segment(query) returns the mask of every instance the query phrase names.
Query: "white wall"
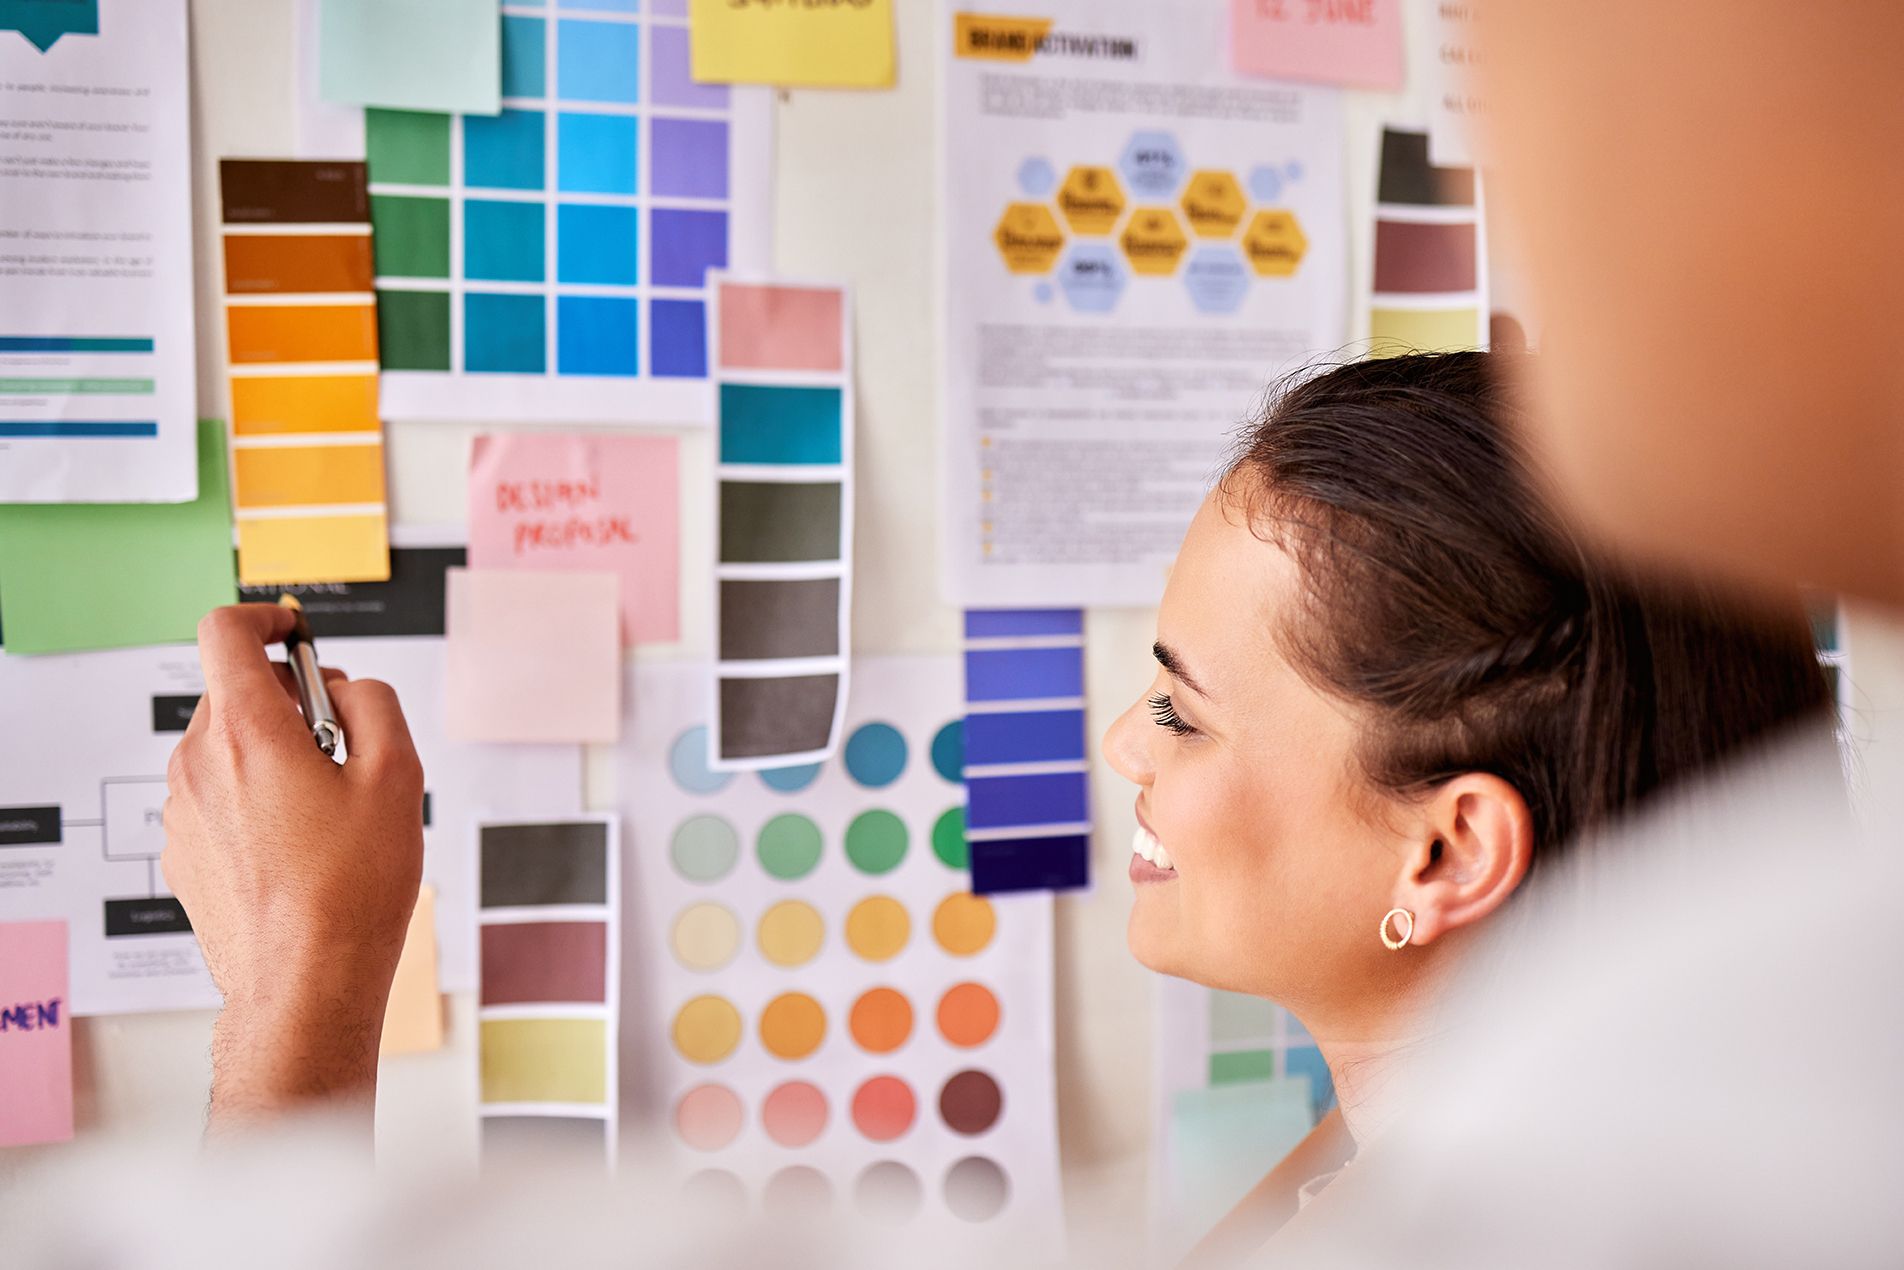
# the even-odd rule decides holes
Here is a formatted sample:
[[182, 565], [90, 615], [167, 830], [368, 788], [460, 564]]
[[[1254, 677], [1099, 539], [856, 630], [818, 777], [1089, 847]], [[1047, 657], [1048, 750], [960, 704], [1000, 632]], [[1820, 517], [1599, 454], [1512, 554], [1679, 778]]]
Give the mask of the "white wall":
[[[862, 653], [956, 651], [957, 614], [938, 599], [936, 564], [938, 345], [937, 87], [934, 0], [899, 0], [900, 86], [894, 93], [783, 93], [778, 109], [776, 258], [783, 273], [846, 279], [857, 290], [860, 411], [854, 645]], [[1097, 890], [1058, 902], [1058, 1080], [1063, 1157], [1075, 1199], [1085, 1181], [1111, 1208], [1113, 1227], [1141, 1219], [1149, 1136], [1150, 982], [1123, 949], [1127, 893], [1122, 877], [1133, 822], [1128, 788], [1100, 764], [1094, 774]], [[216, 159], [292, 152], [292, 0], [192, 0], [201, 413], [223, 417], [225, 402], [218, 313]], [[77, 1026], [78, 1114], [84, 1134], [139, 1130], [188, 1138], [200, 1130], [208, 1076], [209, 1013], [82, 1019]], [[419, 1142], [475, 1141], [472, 1001], [465, 993], [452, 999], [453, 1042], [443, 1054], [391, 1060], [384, 1073], [382, 1143], [394, 1155]], [[427, 524], [461, 520], [468, 425], [397, 423], [388, 430], [392, 503], [399, 522]], [[1147, 611], [1099, 611], [1088, 622], [1088, 694], [1094, 727], [1103, 728], [1148, 682], [1153, 615]], [[1350, 219], [1357, 331], [1364, 319], [1376, 137], [1383, 120], [1420, 120], [1419, 99], [1353, 93], [1350, 99]], [[1904, 641], [1866, 616], [1850, 621], [1853, 683], [1865, 731], [1904, 748], [1904, 671]], [[707, 437], [686, 435], [682, 463], [685, 559], [699, 559], [711, 528], [711, 500], [692, 496], [709, 485]], [[684, 570], [683, 643], [643, 656], [698, 657], [708, 648], [706, 578]], [[1410, 59], [1418, 83], [1427, 64], [1426, 3], [1409, 0]], [[613, 768], [604, 752], [590, 756], [590, 805], [613, 807]], [[44, 1155], [49, 1150], [0, 1153], [0, 1180]]]

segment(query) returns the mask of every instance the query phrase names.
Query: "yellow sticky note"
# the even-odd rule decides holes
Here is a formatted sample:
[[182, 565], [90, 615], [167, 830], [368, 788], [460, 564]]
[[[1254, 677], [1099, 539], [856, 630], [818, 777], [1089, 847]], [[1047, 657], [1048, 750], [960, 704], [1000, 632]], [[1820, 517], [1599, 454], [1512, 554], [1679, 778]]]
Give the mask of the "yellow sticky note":
[[427, 1052], [440, 1049], [444, 1041], [443, 1015], [439, 984], [434, 911], [434, 887], [422, 886], [409, 926], [388, 1001], [382, 1035], [381, 1053], [385, 1055]]
[[894, 20], [891, 0], [690, 0], [691, 74], [698, 81], [766, 84], [779, 86], [888, 88], [894, 83]]

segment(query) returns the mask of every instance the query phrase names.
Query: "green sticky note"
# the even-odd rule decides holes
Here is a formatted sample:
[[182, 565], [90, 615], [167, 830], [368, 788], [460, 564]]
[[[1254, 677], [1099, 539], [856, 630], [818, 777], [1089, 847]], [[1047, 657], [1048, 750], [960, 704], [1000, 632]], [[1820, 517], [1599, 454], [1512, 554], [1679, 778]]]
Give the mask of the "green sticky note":
[[212, 608], [236, 602], [235, 565], [224, 424], [214, 421], [199, 422], [199, 498], [184, 504], [100, 504], [0, 505], [0, 637], [8, 654], [48, 653], [193, 641], [199, 619]]
[[[322, 0], [319, 10], [318, 82], [321, 98], [335, 103], [431, 112], [454, 112], [493, 115], [499, 113], [503, 78], [502, 21], [497, 0]], [[539, 56], [520, 60], [536, 63], [515, 68], [515, 96], [543, 96], [538, 87], [544, 67]], [[540, 36], [545, 18], [518, 19], [524, 31]], [[629, 85], [635, 84], [635, 65], [625, 67]]]

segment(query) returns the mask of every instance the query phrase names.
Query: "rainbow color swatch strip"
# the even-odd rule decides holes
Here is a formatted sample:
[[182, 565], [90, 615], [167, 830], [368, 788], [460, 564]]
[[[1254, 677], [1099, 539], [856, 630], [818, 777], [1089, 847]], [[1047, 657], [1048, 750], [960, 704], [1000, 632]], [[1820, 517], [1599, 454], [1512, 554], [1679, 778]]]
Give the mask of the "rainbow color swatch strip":
[[482, 824], [478, 831], [480, 890], [479, 1070], [482, 1147], [486, 1157], [518, 1150], [576, 1150], [614, 1162], [617, 1136], [620, 909], [618, 821], [602, 817], [555, 822]]
[[1370, 313], [1370, 352], [1378, 356], [1417, 351], [1446, 351], [1487, 347], [1488, 331], [1486, 260], [1476, 173], [1470, 168], [1437, 168], [1430, 163], [1428, 134], [1387, 128], [1382, 139], [1373, 250], [1373, 290]]
[[817, 762], [836, 750], [847, 696], [852, 542], [853, 398], [850, 296], [838, 286], [749, 281], [723, 276], [716, 279], [709, 335], [717, 366], [719, 412], [714, 623], [717, 645], [710, 761], [716, 769], [741, 770]]
[[365, 168], [360, 162], [225, 160], [220, 163], [225, 309], [232, 404], [231, 457], [240, 582], [249, 585], [386, 580], [390, 571], [382, 427], [378, 407], [378, 336]]
[[1079, 609], [966, 611], [965, 617], [965, 670], [964, 775], [968, 794], [967, 829], [973, 890], [979, 893], [1085, 887], [1089, 881], [1090, 827], [1087, 732], [1084, 701], [1083, 614]]
[[765, 243], [768, 104], [756, 91], [694, 82], [689, 75], [686, 18], [621, 0], [593, 0], [585, 5], [504, 4], [501, 16], [501, 114], [490, 116], [375, 109], [366, 112], [366, 141], [376, 233], [386, 412], [393, 418], [541, 419], [553, 422], [705, 422], [711, 413], [705, 307], [708, 270], [757, 264]]

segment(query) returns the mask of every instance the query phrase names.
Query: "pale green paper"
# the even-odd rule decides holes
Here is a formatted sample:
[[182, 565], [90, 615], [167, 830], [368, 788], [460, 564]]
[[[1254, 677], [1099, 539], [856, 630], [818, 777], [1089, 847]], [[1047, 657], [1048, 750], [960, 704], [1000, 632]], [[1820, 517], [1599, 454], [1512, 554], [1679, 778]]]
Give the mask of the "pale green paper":
[[342, 104], [450, 113], [497, 115], [500, 110], [500, 0], [320, 0], [318, 67], [319, 93], [324, 100]]
[[236, 602], [235, 565], [224, 424], [214, 421], [199, 421], [199, 497], [192, 503], [0, 505], [0, 634], [8, 654], [47, 653], [192, 641], [200, 618], [212, 608]]
[[1188, 1231], [1205, 1232], [1307, 1135], [1313, 1124], [1310, 1083], [1306, 1075], [1180, 1091], [1175, 1096], [1170, 1123], [1171, 1176], [1168, 1180], [1173, 1210]]

